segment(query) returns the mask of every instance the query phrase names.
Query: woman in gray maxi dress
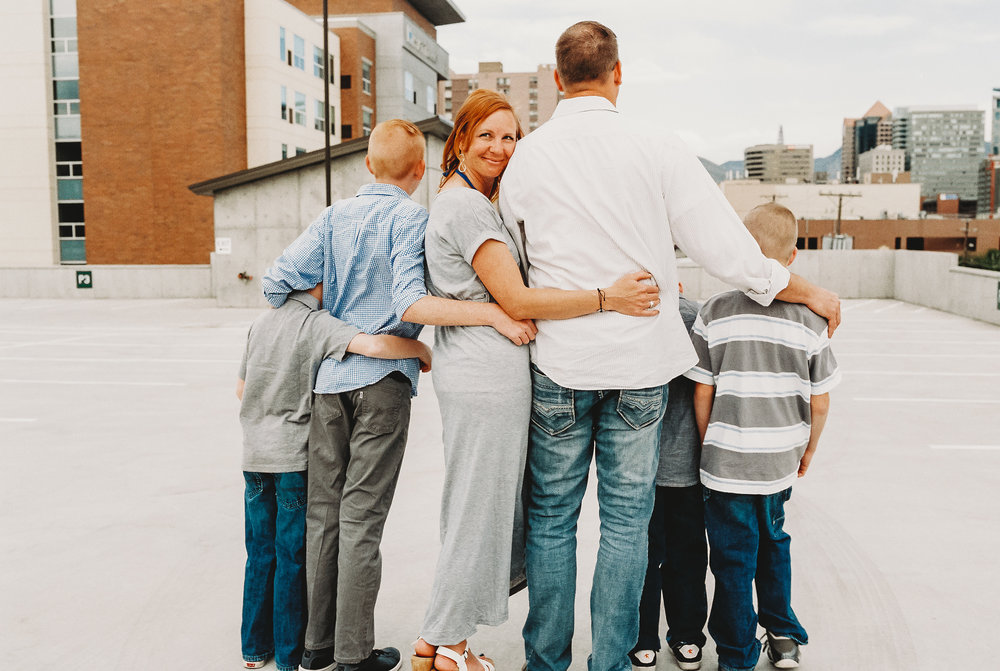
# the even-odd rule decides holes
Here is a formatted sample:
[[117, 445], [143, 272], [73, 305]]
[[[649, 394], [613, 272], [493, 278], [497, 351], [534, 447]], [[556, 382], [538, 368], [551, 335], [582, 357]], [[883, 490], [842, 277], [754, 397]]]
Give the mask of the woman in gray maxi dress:
[[[444, 657], [463, 671], [476, 664], [492, 671], [492, 663], [478, 658], [469, 664], [467, 640], [480, 624], [495, 626], [507, 620], [509, 589], [523, 566], [523, 531], [521, 519], [521, 482], [524, 471], [531, 406], [531, 385], [528, 347], [520, 346], [489, 326], [442, 326], [435, 329], [433, 382], [441, 410], [446, 474], [441, 506], [441, 548], [426, 616], [411, 663], [414, 671], [427, 671]], [[573, 291], [525, 288], [520, 271], [521, 259], [493, 204], [501, 175], [521, 133], [510, 104], [500, 93], [480, 89], [470, 94], [454, 119], [454, 129], [445, 146], [441, 189], [433, 203], [425, 237], [428, 291], [450, 299], [485, 302], [494, 300], [486, 285], [493, 287], [498, 303], [509, 313], [522, 311], [535, 318], [568, 318], [611, 308], [632, 316], [655, 316], [658, 291], [644, 281], [651, 276], [641, 271], [626, 275], [605, 290]]]

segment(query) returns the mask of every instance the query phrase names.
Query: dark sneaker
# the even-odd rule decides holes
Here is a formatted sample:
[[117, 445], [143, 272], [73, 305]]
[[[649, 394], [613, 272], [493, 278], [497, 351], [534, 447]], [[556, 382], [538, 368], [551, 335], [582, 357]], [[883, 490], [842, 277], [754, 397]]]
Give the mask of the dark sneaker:
[[785, 669], [798, 667], [800, 656], [799, 647], [798, 643], [788, 637], [772, 635], [770, 632], [766, 632], [766, 636], [765, 647], [768, 658], [775, 667]]
[[690, 643], [685, 643], [682, 642], [671, 645], [671, 650], [679, 668], [685, 671], [694, 671], [700, 668], [702, 657], [702, 652], [700, 646]]
[[643, 670], [654, 669], [656, 666], [656, 660], [657, 656], [655, 651], [651, 650], [642, 650], [636, 649], [628, 654], [629, 659], [634, 670]]
[[400, 653], [396, 648], [389, 647], [385, 649], [374, 649], [367, 659], [361, 662], [354, 664], [349, 664], [345, 663], [340, 665], [339, 671], [397, 671], [401, 665], [401, 658]]
[[334, 658], [334, 647], [313, 650], [309, 649], [304, 650], [300, 665], [300, 671], [333, 671], [337, 664]]

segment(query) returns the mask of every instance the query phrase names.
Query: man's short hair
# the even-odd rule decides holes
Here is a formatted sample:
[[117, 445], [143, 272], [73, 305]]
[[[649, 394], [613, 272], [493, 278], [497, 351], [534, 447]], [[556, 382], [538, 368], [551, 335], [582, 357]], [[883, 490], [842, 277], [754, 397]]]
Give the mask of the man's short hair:
[[376, 178], [403, 179], [409, 174], [416, 164], [424, 158], [425, 146], [423, 133], [411, 122], [400, 119], [392, 119], [377, 124], [369, 136], [368, 149], [368, 158]]
[[611, 72], [619, 60], [616, 34], [605, 26], [595, 21], [582, 21], [566, 29], [558, 39], [556, 46], [556, 55], [557, 69], [560, 79], [564, 86], [601, 79]]
[[757, 242], [763, 254], [782, 263], [786, 263], [796, 245], [797, 235], [797, 221], [795, 216], [788, 208], [773, 202], [768, 202], [754, 208], [744, 217], [744, 224]]

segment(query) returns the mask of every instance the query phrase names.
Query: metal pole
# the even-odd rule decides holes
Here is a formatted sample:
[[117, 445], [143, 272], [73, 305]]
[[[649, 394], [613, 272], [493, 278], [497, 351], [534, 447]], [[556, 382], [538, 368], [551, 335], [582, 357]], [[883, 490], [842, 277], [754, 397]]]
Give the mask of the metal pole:
[[330, 95], [330, 79], [332, 74], [329, 55], [328, 0], [323, 0], [323, 52], [324, 64], [323, 69], [324, 75], [324, 102], [325, 108], [324, 112], [325, 124], [325, 184], [326, 204], [328, 208], [332, 203], [331, 170], [331, 126], [334, 121], [331, 117]]

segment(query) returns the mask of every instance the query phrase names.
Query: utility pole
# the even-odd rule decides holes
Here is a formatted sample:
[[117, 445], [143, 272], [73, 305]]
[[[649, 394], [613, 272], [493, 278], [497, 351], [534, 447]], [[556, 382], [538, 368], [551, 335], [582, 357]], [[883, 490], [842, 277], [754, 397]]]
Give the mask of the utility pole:
[[323, 69], [324, 77], [324, 103], [325, 107], [324, 114], [326, 121], [324, 125], [325, 139], [325, 184], [326, 206], [329, 207], [332, 203], [331, 166], [331, 126], [334, 121], [331, 117], [330, 94], [330, 79], [333, 75], [329, 53], [329, 25], [328, 0], [323, 0], [323, 51], [324, 65]]
[[850, 193], [828, 193], [820, 192], [820, 196], [829, 196], [838, 198], [837, 218], [836, 219], [834, 233], [835, 236], [840, 236], [843, 197], [861, 197], [862, 194]]

